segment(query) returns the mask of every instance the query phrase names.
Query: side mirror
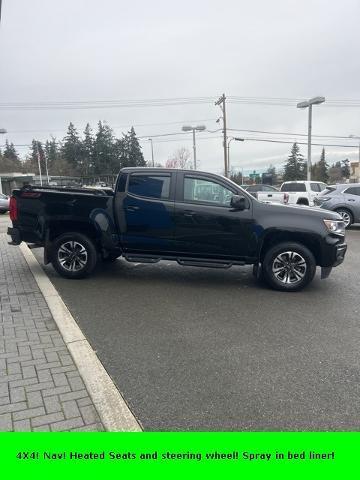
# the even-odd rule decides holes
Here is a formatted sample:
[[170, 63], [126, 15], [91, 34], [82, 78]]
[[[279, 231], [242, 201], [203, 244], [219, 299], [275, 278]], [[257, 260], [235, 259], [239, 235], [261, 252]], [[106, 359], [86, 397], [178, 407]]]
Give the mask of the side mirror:
[[230, 202], [231, 207], [237, 210], [245, 210], [247, 205], [246, 204], [246, 198], [242, 195], [233, 195]]

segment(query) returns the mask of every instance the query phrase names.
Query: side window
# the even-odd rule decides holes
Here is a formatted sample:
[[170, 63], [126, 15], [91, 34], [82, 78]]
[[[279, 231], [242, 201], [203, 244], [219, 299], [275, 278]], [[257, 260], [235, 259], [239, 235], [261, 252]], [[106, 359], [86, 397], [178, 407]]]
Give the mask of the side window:
[[230, 202], [233, 192], [214, 181], [186, 176], [184, 178], [184, 202], [194, 202], [216, 204], [223, 206], [230, 206]]
[[295, 183], [287, 183], [282, 185], [281, 187], [281, 191], [284, 192], [306, 192], [306, 188], [305, 184], [297, 183], [293, 182]]
[[319, 192], [320, 191], [319, 184], [315, 183], [311, 183], [310, 186], [311, 190], [317, 192]]
[[143, 197], [147, 197], [159, 199], [168, 199], [170, 195], [170, 181], [171, 177], [170, 174], [157, 175], [135, 174], [130, 175], [128, 186], [128, 193]]
[[344, 191], [346, 192], [343, 193], [350, 194], [360, 196], [360, 187], [351, 187]]

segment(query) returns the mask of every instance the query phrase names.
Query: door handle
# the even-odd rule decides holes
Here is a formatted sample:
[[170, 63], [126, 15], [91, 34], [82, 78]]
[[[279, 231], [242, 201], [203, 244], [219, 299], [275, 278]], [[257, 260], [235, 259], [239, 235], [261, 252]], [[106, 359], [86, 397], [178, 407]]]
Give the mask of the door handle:
[[125, 209], [129, 212], [133, 212], [139, 210], [139, 207], [137, 206], [129, 206]]
[[185, 210], [183, 214], [184, 216], [191, 217], [195, 215], [195, 211], [189, 210]]

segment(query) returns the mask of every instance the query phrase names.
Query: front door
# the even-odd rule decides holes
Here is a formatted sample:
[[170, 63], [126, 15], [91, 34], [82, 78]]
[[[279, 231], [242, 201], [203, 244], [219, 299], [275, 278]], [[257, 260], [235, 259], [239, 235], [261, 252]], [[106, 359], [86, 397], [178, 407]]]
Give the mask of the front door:
[[195, 173], [178, 174], [175, 210], [175, 248], [178, 253], [191, 257], [191, 256], [212, 258], [245, 260], [255, 255], [256, 247], [254, 240], [252, 210], [252, 200], [248, 199], [248, 209], [241, 211], [231, 208], [230, 203], [232, 195], [242, 193], [229, 183], [205, 174], [199, 174]]

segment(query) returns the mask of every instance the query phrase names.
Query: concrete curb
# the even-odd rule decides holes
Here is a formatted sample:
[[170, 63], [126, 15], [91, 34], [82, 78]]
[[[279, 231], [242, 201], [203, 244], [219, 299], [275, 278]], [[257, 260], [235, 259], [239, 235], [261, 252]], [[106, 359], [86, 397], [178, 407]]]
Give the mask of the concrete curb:
[[26, 244], [22, 242], [20, 249], [48, 305], [54, 319], [79, 371], [106, 431], [137, 432], [143, 431], [141, 427], [95, 353], [55, 288]]

